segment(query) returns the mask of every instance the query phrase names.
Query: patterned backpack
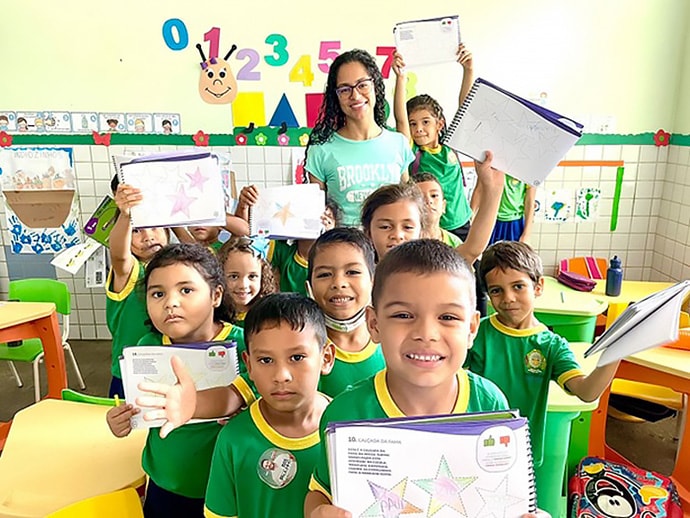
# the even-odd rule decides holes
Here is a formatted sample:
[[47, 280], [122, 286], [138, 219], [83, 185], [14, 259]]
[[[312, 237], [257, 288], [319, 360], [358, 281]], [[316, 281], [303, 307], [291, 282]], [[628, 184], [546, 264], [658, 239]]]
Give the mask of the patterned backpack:
[[580, 462], [577, 472], [569, 481], [569, 518], [683, 518], [683, 513], [677, 491], [672, 481], [664, 475], [630, 466], [619, 464], [594, 457], [586, 457]]

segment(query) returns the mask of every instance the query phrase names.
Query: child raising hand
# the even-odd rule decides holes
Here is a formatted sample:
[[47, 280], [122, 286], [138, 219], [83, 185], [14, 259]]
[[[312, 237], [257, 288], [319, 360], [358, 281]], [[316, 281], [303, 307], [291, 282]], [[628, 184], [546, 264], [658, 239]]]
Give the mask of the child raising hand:
[[[396, 122], [396, 129], [412, 141], [412, 150], [416, 157], [410, 168], [410, 176], [420, 172], [429, 172], [436, 177], [443, 191], [443, 197], [446, 201], [446, 207], [440, 219], [441, 228], [455, 234], [464, 241], [467, 239], [472, 212], [464, 188], [464, 178], [462, 168], [454, 151], [442, 143], [447, 126], [442, 107], [434, 98], [425, 94], [415, 96], [406, 102], [405, 95], [406, 74], [402, 55], [396, 52], [394, 58], [393, 69], [396, 75], [396, 81], [394, 99], [394, 114]], [[459, 106], [463, 103], [472, 85], [473, 79], [473, 62], [472, 55], [462, 43], [458, 48], [457, 55], [464, 72], [459, 97]]]

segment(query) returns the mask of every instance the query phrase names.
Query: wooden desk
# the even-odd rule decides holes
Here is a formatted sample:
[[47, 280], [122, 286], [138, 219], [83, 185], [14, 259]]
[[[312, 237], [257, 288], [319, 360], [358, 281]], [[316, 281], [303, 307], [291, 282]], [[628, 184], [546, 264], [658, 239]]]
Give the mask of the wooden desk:
[[627, 307], [631, 303], [642, 299], [648, 296], [658, 292], [675, 284], [670, 282], [635, 281], [623, 280], [620, 296], [614, 297], [609, 297], [605, 293], [606, 280], [598, 280], [595, 288], [591, 293], [597, 296], [608, 303], [609, 308], [607, 315], [606, 328], [610, 327], [613, 322]]
[[42, 342], [44, 351], [44, 361], [47, 372], [48, 384], [48, 397], [57, 399], [61, 398], [62, 389], [67, 387], [67, 379], [64, 356], [61, 339], [61, 334], [54, 303], [6, 302], [0, 302], [0, 342], [4, 342], [34, 338], [40, 338]]
[[[621, 361], [615, 377], [624, 379], [659, 385], [670, 388], [685, 395], [686, 401], [690, 393], [690, 351], [661, 347], [643, 351]], [[685, 516], [690, 516], [690, 421], [685, 414], [677, 453], [675, 466], [671, 476], [677, 486], [682, 502]], [[628, 460], [607, 445], [605, 441], [606, 420], [610, 389], [602, 394], [597, 410], [592, 415], [589, 454], [615, 461], [631, 464]]]
[[[0, 301], [0, 342], [6, 342], [38, 337], [42, 342], [44, 353], [44, 362], [47, 373], [48, 387], [48, 397], [60, 399], [62, 390], [67, 387], [67, 377], [60, 330], [55, 305], [51, 303], [5, 302]], [[11, 423], [0, 422], [0, 452], [3, 449]]]
[[16, 413], [0, 462], [0, 517], [41, 517], [79, 500], [131, 486], [138, 487], [144, 483], [144, 474], [141, 468], [141, 454], [146, 438], [146, 430], [135, 430], [127, 438], [117, 438], [112, 435], [106, 423], [105, 415], [109, 407], [76, 402], [46, 399]]

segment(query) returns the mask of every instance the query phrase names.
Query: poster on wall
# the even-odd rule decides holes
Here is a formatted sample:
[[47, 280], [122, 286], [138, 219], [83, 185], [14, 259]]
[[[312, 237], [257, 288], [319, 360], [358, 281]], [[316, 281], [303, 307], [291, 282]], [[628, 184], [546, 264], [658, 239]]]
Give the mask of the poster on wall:
[[75, 194], [75, 181], [71, 148], [54, 148], [26, 147], [0, 150], [0, 184], [2, 188], [5, 207], [5, 223], [10, 236], [10, 246], [12, 253], [40, 254], [45, 253], [57, 253], [80, 242], [77, 200]]
[[586, 187], [577, 190], [576, 195], [575, 220], [578, 221], [593, 221], [598, 217], [599, 209], [599, 205], [601, 197], [601, 190], [598, 188], [592, 188]]
[[544, 189], [541, 198], [538, 193], [539, 200], [538, 207], [538, 211], [535, 211], [535, 216], [538, 215], [543, 221], [552, 222], [563, 222], [568, 221], [571, 217], [573, 202], [573, 191], [569, 189], [554, 189], [550, 190]]

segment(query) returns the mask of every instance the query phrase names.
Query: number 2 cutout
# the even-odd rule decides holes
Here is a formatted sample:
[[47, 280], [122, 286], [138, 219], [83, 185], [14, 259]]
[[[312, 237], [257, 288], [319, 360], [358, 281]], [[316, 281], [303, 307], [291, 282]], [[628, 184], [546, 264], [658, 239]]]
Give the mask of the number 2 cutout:
[[237, 57], [238, 60], [242, 60], [248, 57], [248, 62], [239, 70], [236, 76], [238, 80], [257, 81], [261, 79], [261, 75], [260, 72], [254, 70], [260, 62], [260, 55], [256, 50], [248, 48], [238, 50]]

